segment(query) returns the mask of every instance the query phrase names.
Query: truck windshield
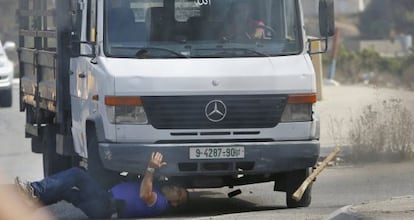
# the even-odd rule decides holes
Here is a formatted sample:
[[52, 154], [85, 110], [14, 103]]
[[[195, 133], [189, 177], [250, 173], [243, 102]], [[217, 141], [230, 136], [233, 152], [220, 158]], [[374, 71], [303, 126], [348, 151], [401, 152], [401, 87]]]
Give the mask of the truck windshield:
[[106, 55], [112, 57], [163, 58], [206, 58], [229, 57], [249, 57], [276, 56], [301, 53], [303, 46], [298, 1], [288, 0], [105, 0], [105, 29], [104, 42]]

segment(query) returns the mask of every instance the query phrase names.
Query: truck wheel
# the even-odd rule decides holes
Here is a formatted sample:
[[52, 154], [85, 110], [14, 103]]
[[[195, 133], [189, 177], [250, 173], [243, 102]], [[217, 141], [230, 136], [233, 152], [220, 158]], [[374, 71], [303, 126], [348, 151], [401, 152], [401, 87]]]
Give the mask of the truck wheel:
[[294, 193], [308, 176], [310, 172], [309, 173], [309, 169], [302, 169], [304, 170], [299, 170], [290, 172], [286, 174], [286, 200], [287, 206], [288, 208], [307, 207], [311, 204], [311, 198], [312, 184], [310, 185], [304, 193], [301, 200], [297, 201], [293, 200], [292, 196]]
[[47, 177], [64, 170], [68, 169], [72, 167], [72, 158], [70, 157], [64, 156], [57, 154], [56, 149], [56, 130], [54, 126], [47, 126], [44, 131], [43, 138], [44, 147], [43, 152], [43, 164], [44, 176]]
[[10, 89], [3, 91], [1, 95], [0, 93], [0, 106], [5, 107], [11, 107], [12, 105], [12, 88], [10, 88]]
[[89, 131], [87, 135], [87, 147], [88, 151], [87, 168], [88, 172], [100, 185], [106, 189], [109, 189], [120, 181], [120, 176], [117, 172], [106, 169], [103, 165], [99, 154], [97, 137], [94, 128], [93, 131]]

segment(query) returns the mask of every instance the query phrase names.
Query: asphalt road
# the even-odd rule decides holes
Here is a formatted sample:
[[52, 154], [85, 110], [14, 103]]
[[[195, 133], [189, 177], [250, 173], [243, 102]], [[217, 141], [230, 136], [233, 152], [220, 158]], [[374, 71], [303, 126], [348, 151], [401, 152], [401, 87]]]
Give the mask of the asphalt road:
[[[409, 195], [414, 195], [414, 162], [407, 162], [403, 163], [383, 164], [375, 164], [360, 166], [345, 165], [328, 168], [319, 176], [313, 187], [313, 202], [309, 208], [295, 209], [285, 209], [285, 194], [272, 191], [273, 183], [259, 184], [240, 187], [242, 194], [230, 199], [225, 195], [233, 189], [224, 188], [220, 189], [190, 191], [191, 200], [190, 204], [175, 210], [161, 218], [176, 219], [280, 219], [322, 219], [330, 213], [346, 205], [363, 203], [369, 201], [387, 199], [391, 197]], [[14, 106], [9, 109], [0, 109], [0, 172], [3, 176], [1, 183], [11, 183], [14, 176], [20, 176], [24, 179], [31, 180], [39, 180], [42, 176], [41, 156], [30, 153], [30, 142], [24, 138], [24, 113], [18, 112], [17, 93], [15, 88]], [[84, 214], [69, 204], [63, 202], [46, 208], [58, 219], [86, 219]]]
[[11, 181], [13, 176], [16, 175], [22, 176], [22, 178], [31, 179], [36, 179], [42, 177], [42, 165], [41, 156], [32, 154], [30, 147], [30, 139], [24, 139], [25, 113], [19, 112], [18, 93], [18, 86], [14, 86], [13, 95], [13, 104], [12, 108], [0, 108], [0, 174], [2, 172], [4, 181]]

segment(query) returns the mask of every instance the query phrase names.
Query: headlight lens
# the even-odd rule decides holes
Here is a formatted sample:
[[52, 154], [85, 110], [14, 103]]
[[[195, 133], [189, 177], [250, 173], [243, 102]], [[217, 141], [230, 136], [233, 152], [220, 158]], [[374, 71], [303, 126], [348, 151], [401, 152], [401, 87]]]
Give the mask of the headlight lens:
[[116, 124], [135, 124], [133, 125], [142, 124], [147, 124], [148, 120], [144, 109], [142, 106], [107, 106], [108, 117], [111, 123]]
[[135, 125], [148, 124], [148, 120], [140, 97], [127, 97], [107, 96], [105, 99], [105, 103], [107, 107], [107, 114], [110, 122], [114, 124], [126, 124]]
[[287, 104], [287, 105], [281, 119], [281, 122], [300, 122], [311, 121], [312, 119], [312, 112], [313, 114], [312, 108], [312, 104]]

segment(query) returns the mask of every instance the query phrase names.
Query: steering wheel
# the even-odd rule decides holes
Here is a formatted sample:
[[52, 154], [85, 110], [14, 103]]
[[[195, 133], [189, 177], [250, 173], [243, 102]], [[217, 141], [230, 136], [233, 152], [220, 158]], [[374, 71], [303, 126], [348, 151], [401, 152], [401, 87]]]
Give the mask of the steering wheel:
[[264, 29], [264, 38], [262, 39], [270, 39], [277, 34], [276, 30], [270, 26], [266, 25], [259, 25], [261, 26], [257, 26], [257, 28], [260, 28]]
[[264, 36], [261, 38], [256, 38], [254, 37], [254, 33], [243, 32], [238, 34], [234, 33], [229, 34], [225, 36], [222, 36], [222, 40], [224, 41], [233, 40], [253, 40], [268, 39], [266, 40], [272, 39], [273, 36], [277, 35], [277, 31], [270, 26], [266, 25], [261, 24], [263, 25], [256, 25], [254, 26], [256, 30], [259, 29], [263, 29], [264, 31]]

